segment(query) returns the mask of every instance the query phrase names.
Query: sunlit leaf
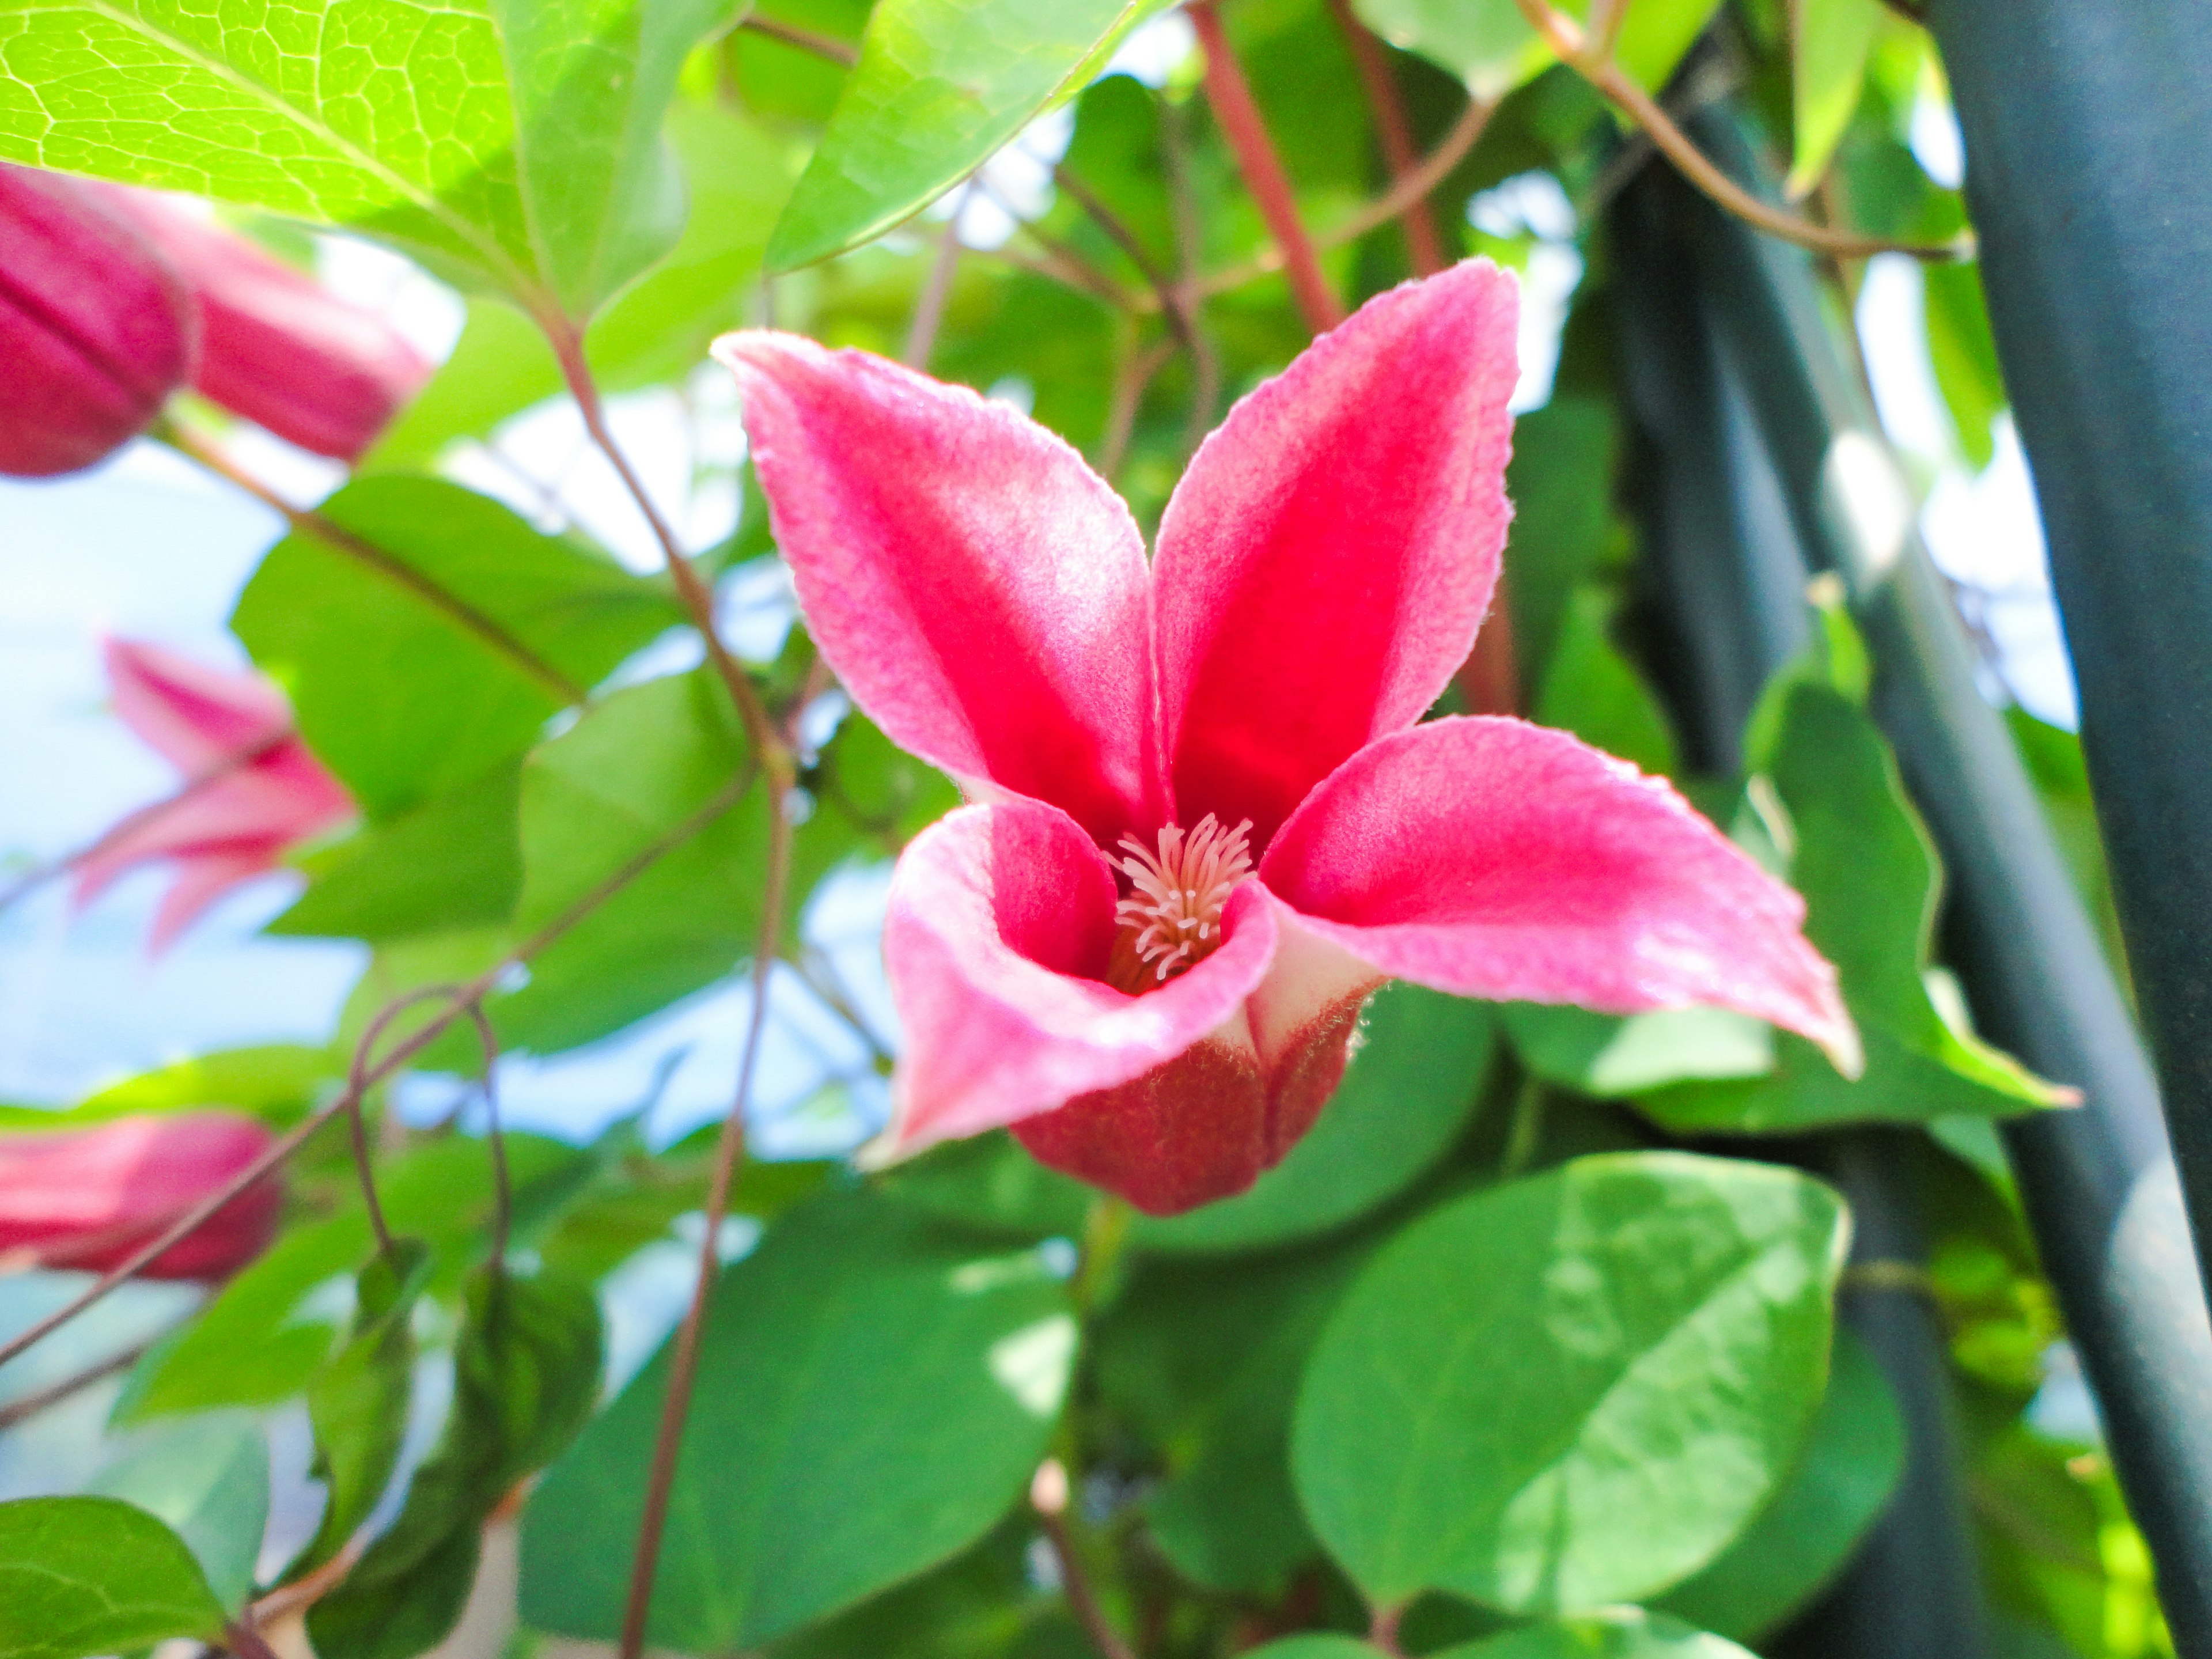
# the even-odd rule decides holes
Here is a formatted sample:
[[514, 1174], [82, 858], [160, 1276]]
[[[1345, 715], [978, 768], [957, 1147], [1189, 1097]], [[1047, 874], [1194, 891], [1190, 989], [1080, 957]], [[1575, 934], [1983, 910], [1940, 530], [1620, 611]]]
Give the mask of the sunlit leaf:
[[1869, 51], [1886, 16], [1881, 0], [1795, 0], [1796, 33], [1792, 52], [1794, 144], [1786, 191], [1793, 198], [1808, 192], [1826, 172], [1859, 102]]
[[245, 1413], [225, 1413], [185, 1420], [101, 1470], [88, 1485], [88, 1492], [131, 1503], [173, 1529], [198, 1560], [219, 1604], [234, 1612], [242, 1607], [252, 1589], [270, 1499], [269, 1459], [259, 1421]]
[[217, 1638], [225, 1617], [190, 1549], [161, 1522], [127, 1503], [106, 1497], [33, 1498], [0, 1504], [0, 1659], [76, 1659], [138, 1650], [170, 1638]]

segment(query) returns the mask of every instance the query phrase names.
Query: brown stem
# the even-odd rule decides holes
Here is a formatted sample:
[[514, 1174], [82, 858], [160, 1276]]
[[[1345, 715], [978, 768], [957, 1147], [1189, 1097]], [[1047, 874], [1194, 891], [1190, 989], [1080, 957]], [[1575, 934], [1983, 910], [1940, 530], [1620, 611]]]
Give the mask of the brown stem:
[[[1384, 160], [1393, 183], [1405, 179], [1419, 164], [1419, 157], [1385, 46], [1353, 13], [1350, 0], [1329, 0], [1330, 8], [1346, 40], [1370, 104]], [[1424, 193], [1407, 203], [1398, 216], [1407, 243], [1410, 265], [1419, 276], [1442, 271], [1447, 262]]]
[[1564, 61], [1626, 113], [1696, 187], [1720, 206], [1759, 229], [1807, 249], [1840, 258], [1863, 258], [1885, 252], [1902, 252], [1927, 261], [1953, 261], [1972, 258], [1977, 246], [1972, 234], [1937, 244], [1902, 241], [1830, 229], [1769, 204], [1736, 182], [1702, 153], [1658, 102], [1585, 35], [1579, 25], [1541, 0], [1516, 0], [1516, 3]]
[[548, 333], [567, 385], [592, 441], [606, 458], [647, 522], [661, 549], [669, 574], [702, 638], [709, 659], [728, 690], [761, 764], [781, 783], [787, 781], [794, 768], [749, 676], [727, 650], [716, 629], [713, 595], [682, 550], [674, 534], [609, 429], [599, 395], [577, 331], [565, 326]]
[[1141, 349], [1128, 351], [1115, 379], [1105, 428], [1101, 440], [1096, 468], [1100, 476], [1112, 482], [1123, 462], [1145, 391], [1176, 349], [1174, 339], [1162, 337]]
[[278, 1659], [275, 1651], [257, 1628], [252, 1615], [248, 1613], [228, 1624], [223, 1633], [223, 1645], [238, 1659]]
[[750, 12], [739, 21], [738, 27], [849, 68], [859, 61], [859, 49], [845, 41], [821, 33]]
[[1401, 1656], [1403, 1650], [1400, 1644], [1399, 1630], [1403, 1611], [1402, 1607], [1376, 1607], [1371, 1614], [1369, 1643], [1388, 1656]]
[[938, 247], [917, 299], [901, 361], [908, 368], [925, 371], [941, 322], [962, 250], [957, 222], [967, 197], [965, 188], [957, 196], [951, 213], [943, 225]]
[[20, 1423], [77, 1395], [80, 1391], [133, 1365], [154, 1344], [150, 1341], [139, 1343], [45, 1388], [0, 1404], [0, 1432], [12, 1428]]
[[239, 467], [199, 434], [172, 423], [158, 434], [171, 446], [213, 474], [247, 493], [285, 519], [289, 527], [371, 568], [443, 613], [502, 655], [568, 706], [586, 702], [588, 690], [549, 662], [491, 617], [381, 548], [314, 510], [297, 507]]
[[1036, 245], [1042, 257], [1033, 258], [1006, 246], [988, 251], [995, 258], [1060, 282], [1118, 310], [1126, 311], [1158, 307], [1157, 296], [1146, 295], [1143, 305], [1118, 282], [1095, 267], [1077, 250], [1022, 216], [980, 172], [970, 179], [970, 187], [989, 198], [1005, 212], [1026, 239]]
[[[362, 1088], [374, 1087], [398, 1071], [446, 1031], [469, 1006], [489, 995], [505, 975], [583, 921], [662, 856], [685, 842], [743, 797], [757, 773], [750, 768], [690, 817], [643, 850], [522, 945], [458, 991], [447, 1007], [362, 1075]], [[352, 1089], [311, 1115], [214, 1193], [184, 1212], [173, 1223], [67, 1304], [0, 1346], [1, 1366], [101, 1300], [193, 1232], [281, 1164], [310, 1136], [349, 1107]], [[404, 1001], [422, 1000], [412, 994]]]
[[191, 776], [171, 794], [125, 815], [88, 843], [32, 869], [0, 892], [0, 914], [25, 896], [185, 804], [215, 785], [265, 758], [296, 736], [296, 728], [288, 721], [283, 726], [221, 757], [208, 767]]
[[1068, 1476], [1058, 1459], [1048, 1459], [1037, 1470], [1030, 1488], [1031, 1504], [1054, 1555], [1060, 1571], [1061, 1586], [1071, 1610], [1104, 1659], [1134, 1659], [1133, 1651], [1106, 1617], [1074, 1545], [1065, 1519], [1069, 1494]]
[[1322, 274], [1314, 246], [1299, 217], [1291, 188], [1241, 68], [1230, 46], [1214, 0], [1196, 0], [1185, 9], [1198, 37], [1204, 59], [1204, 82], [1208, 100], [1235, 156], [1246, 184], [1281, 253], [1293, 295], [1310, 329], [1316, 334], [1328, 330], [1343, 319], [1344, 309]]
[[1197, 357], [1201, 349], [1188, 298], [1182, 285], [1163, 270], [1123, 220], [1079, 177], [1063, 165], [1055, 164], [1054, 179], [1125, 253], [1151, 287], [1161, 311], [1183, 346]]
[[467, 1006], [466, 1012], [477, 1030], [484, 1072], [483, 1091], [487, 1116], [487, 1136], [495, 1176], [495, 1214], [490, 1259], [495, 1273], [504, 1271], [512, 1221], [513, 1200], [512, 1182], [504, 1134], [498, 1108], [495, 1074], [500, 1047], [495, 1033], [479, 1001]]
[[720, 1264], [720, 1237], [744, 1142], [744, 1122], [769, 1000], [773, 963], [777, 959], [788, 874], [793, 828], [785, 790], [775, 788], [769, 793], [770, 836], [760, 930], [754, 957], [754, 996], [732, 1103], [723, 1123], [706, 1204], [696, 1282], [678, 1338], [653, 1448], [619, 1647], [621, 1659], [641, 1659], [665, 1526], [710, 1297]]

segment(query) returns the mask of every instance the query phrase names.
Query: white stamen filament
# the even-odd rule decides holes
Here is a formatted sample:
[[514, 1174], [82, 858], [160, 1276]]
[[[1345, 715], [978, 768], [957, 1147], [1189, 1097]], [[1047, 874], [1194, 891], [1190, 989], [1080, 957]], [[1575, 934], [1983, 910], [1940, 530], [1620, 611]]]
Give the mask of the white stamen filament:
[[1119, 862], [1133, 890], [1116, 906], [1124, 945], [1157, 985], [1187, 970], [1218, 946], [1222, 912], [1236, 887], [1251, 873], [1248, 819], [1227, 831], [1210, 812], [1188, 833], [1172, 824], [1158, 830], [1156, 853], [1133, 836], [1125, 835], [1119, 844], [1129, 854]]

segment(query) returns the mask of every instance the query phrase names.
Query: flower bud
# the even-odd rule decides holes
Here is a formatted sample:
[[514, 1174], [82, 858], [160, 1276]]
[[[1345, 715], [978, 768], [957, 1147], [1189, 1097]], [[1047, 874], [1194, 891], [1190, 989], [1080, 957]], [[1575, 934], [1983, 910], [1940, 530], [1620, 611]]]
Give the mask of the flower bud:
[[189, 293], [149, 241], [95, 185], [36, 169], [0, 165], [0, 474], [39, 477], [74, 471], [98, 461], [145, 428], [192, 368], [198, 325]]
[[198, 299], [204, 337], [193, 387], [214, 402], [309, 451], [351, 462], [366, 451], [431, 373], [430, 366], [382, 319], [330, 293], [307, 276], [178, 203], [152, 191], [115, 189], [110, 197], [158, 248]]
[[[208, 1110], [178, 1115], [123, 1118], [89, 1129], [0, 1135], [0, 1257], [26, 1257], [39, 1267], [100, 1272], [112, 1268], [254, 1163], [273, 1142], [271, 1133], [256, 1120], [232, 1112]], [[256, 1182], [143, 1270], [144, 1277], [202, 1279], [228, 1275], [258, 1255], [273, 1234], [283, 1197], [274, 1177]]]

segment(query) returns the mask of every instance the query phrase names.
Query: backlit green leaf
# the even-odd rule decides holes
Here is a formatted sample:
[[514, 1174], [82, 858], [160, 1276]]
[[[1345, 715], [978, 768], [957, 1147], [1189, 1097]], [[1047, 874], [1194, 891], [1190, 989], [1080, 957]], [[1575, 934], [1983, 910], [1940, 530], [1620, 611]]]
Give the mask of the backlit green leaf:
[[262, 1428], [257, 1419], [244, 1413], [223, 1413], [188, 1419], [103, 1469], [88, 1486], [90, 1492], [131, 1503], [173, 1528], [198, 1561], [216, 1600], [228, 1611], [240, 1609], [252, 1589], [270, 1498], [269, 1461]]
[[0, 1659], [79, 1659], [137, 1650], [170, 1638], [216, 1638], [225, 1618], [190, 1549], [168, 1528], [144, 1511], [116, 1498], [87, 1496], [33, 1498], [0, 1503]]
[[1791, 54], [1795, 137], [1787, 191], [1794, 198], [1808, 192], [1826, 172], [1858, 105], [1869, 51], [1886, 15], [1880, 0], [1795, 0], [1796, 34]]
[[1626, 1607], [1511, 1631], [1475, 1643], [1444, 1650], [1435, 1659], [1754, 1659], [1745, 1650], [1722, 1637], [1697, 1630], [1671, 1617]]

